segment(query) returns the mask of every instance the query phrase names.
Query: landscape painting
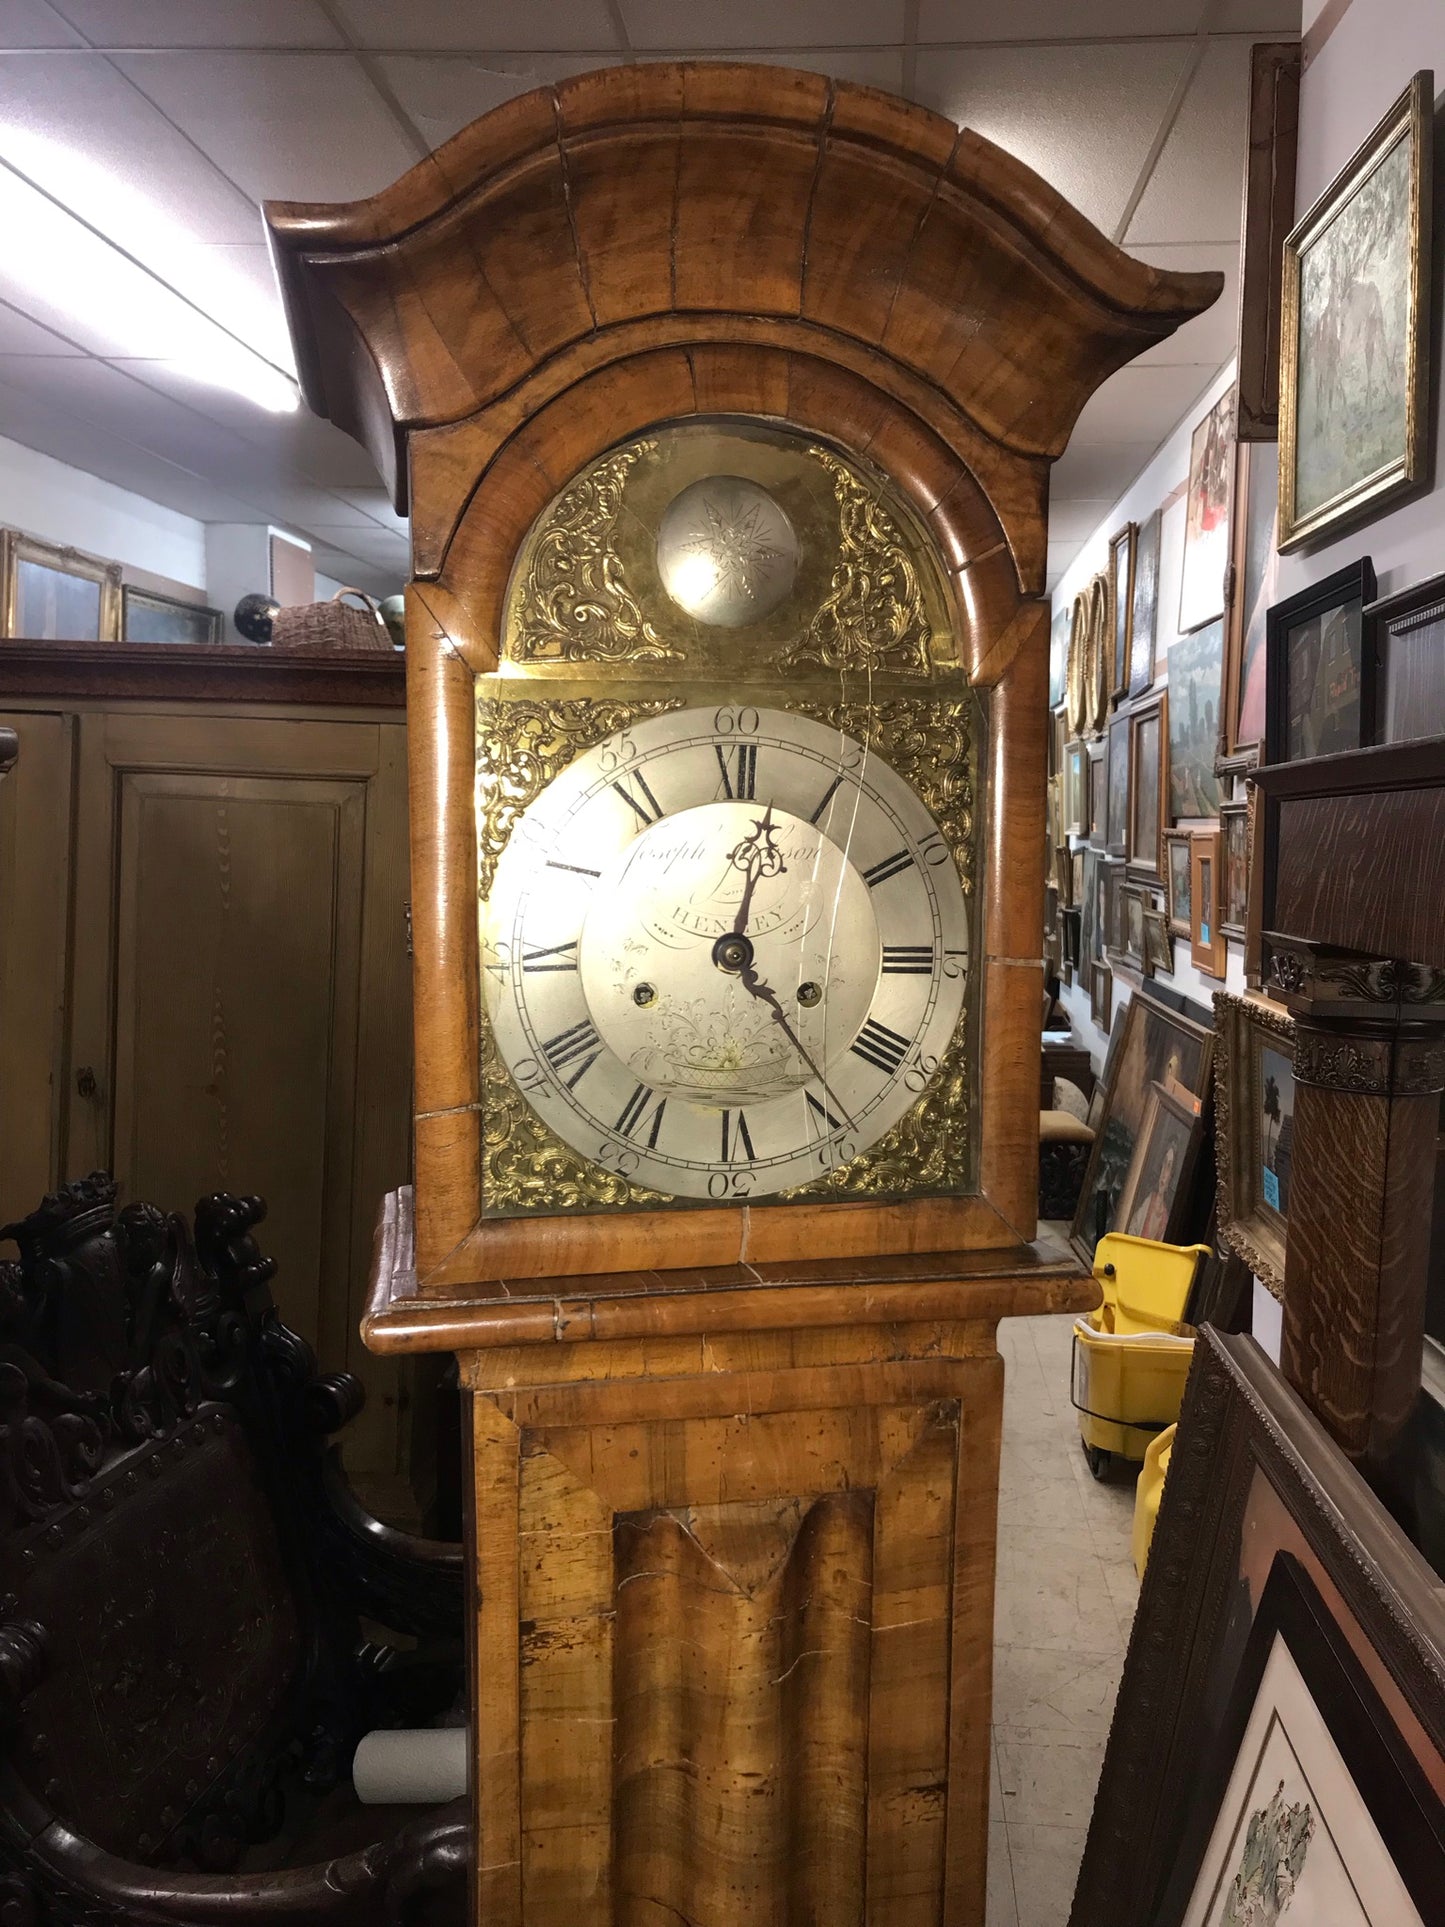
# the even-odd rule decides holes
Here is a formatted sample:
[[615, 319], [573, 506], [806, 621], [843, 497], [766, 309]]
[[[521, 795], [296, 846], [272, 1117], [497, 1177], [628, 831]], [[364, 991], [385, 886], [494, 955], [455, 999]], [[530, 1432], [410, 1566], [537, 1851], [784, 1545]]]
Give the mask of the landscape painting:
[[1219, 714], [1223, 665], [1223, 622], [1218, 619], [1199, 630], [1176, 640], [1169, 652], [1169, 815], [1171, 819], [1217, 817], [1221, 800], [1221, 787], [1215, 768], [1219, 734]]

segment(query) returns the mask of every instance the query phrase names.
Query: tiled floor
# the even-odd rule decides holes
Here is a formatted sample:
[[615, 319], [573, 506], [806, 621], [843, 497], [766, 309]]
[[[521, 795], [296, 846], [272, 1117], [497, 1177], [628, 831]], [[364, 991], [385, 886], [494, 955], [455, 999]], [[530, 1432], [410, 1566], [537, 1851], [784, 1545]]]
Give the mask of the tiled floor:
[[1065, 1927], [1138, 1589], [1129, 1551], [1135, 1486], [1125, 1475], [1101, 1485], [1088, 1473], [1069, 1396], [1070, 1317], [1004, 1320], [998, 1337], [1006, 1368], [995, 1629], [994, 1770], [989, 1852], [987, 1927]]

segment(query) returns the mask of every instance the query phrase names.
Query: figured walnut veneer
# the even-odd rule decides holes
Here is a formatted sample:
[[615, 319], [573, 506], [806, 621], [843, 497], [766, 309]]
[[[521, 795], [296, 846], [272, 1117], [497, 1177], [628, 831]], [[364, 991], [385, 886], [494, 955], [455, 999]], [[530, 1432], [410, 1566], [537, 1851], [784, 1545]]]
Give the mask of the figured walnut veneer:
[[[790, 69], [664, 62], [589, 73], [514, 100], [463, 131], [380, 195], [342, 207], [271, 203], [266, 212], [308, 402], [366, 443], [412, 521], [415, 577], [407, 600], [414, 932], [417, 965], [416, 1150], [418, 1257], [425, 1291], [512, 1274], [779, 1258], [814, 1249], [850, 1253], [1017, 1245], [1034, 1233], [1037, 1115], [1030, 1068], [1037, 1054], [1047, 606], [1043, 600], [1048, 470], [1097, 384], [1216, 298], [1218, 275], [1170, 275], [1124, 256], [1028, 169], [972, 132], [883, 94]], [[985, 1005], [979, 1195], [894, 1205], [781, 1206], [641, 1214], [580, 1225], [481, 1223], [472, 682], [496, 667], [506, 583], [530, 525], [588, 461], [652, 425], [702, 414], [781, 419], [883, 469], [928, 530], [946, 570], [959, 663], [992, 695], [980, 991]]]

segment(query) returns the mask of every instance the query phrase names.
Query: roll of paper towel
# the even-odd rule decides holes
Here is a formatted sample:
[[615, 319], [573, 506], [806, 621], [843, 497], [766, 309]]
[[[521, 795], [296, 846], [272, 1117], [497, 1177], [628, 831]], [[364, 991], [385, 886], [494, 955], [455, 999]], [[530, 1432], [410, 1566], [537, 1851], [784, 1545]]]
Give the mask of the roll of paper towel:
[[365, 1804], [442, 1803], [467, 1792], [468, 1730], [463, 1727], [431, 1729], [376, 1730], [362, 1737], [353, 1759], [353, 1782], [358, 1799]]

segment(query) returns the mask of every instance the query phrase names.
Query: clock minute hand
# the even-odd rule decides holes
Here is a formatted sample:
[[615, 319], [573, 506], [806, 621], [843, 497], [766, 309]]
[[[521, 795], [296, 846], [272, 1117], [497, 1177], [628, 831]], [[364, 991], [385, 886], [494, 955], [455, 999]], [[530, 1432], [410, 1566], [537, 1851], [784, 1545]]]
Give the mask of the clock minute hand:
[[784, 874], [787, 868], [773, 840], [772, 805], [770, 801], [762, 819], [754, 819], [755, 826], [753, 835], [740, 841], [728, 855], [729, 866], [746, 872], [746, 881], [733, 926], [733, 935], [745, 935], [756, 885], [762, 876]]
[[750, 960], [736, 973], [748, 993], [768, 1005], [773, 1018], [806, 1064], [831, 1104], [835, 1105], [848, 1125], [855, 1129], [854, 1121], [842, 1103], [832, 1091], [813, 1057], [794, 1030], [775, 991], [760, 980], [754, 963]]

